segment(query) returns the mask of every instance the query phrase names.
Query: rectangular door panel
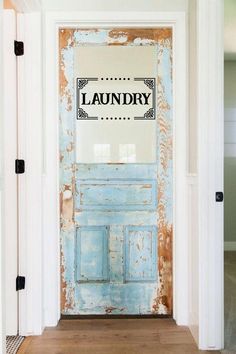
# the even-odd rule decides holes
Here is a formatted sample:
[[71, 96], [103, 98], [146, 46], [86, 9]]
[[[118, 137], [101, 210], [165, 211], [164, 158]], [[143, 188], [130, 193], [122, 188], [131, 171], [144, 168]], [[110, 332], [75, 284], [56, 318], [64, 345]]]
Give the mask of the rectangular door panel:
[[128, 226], [125, 230], [125, 282], [143, 282], [147, 281], [150, 282], [156, 281], [157, 275], [156, 267], [157, 263], [157, 248], [156, 239], [157, 231], [155, 227], [151, 226]]
[[155, 181], [145, 180], [147, 181], [121, 181], [113, 180], [108, 182], [105, 180], [94, 180], [90, 181], [80, 181], [77, 185], [77, 193], [75, 203], [76, 203], [75, 208], [81, 210], [156, 210], [156, 185]]
[[108, 249], [108, 238], [109, 232], [108, 227], [98, 226], [91, 227], [81, 227], [77, 228], [76, 237], [76, 254], [75, 258], [76, 262], [75, 266], [76, 268], [76, 281], [83, 282], [87, 282], [108, 281], [109, 279]]

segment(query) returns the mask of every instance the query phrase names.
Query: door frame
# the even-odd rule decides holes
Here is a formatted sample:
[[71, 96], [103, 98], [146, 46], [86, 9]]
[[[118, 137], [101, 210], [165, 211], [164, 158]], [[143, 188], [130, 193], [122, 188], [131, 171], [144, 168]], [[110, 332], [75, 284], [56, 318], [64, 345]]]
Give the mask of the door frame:
[[198, 228], [199, 256], [198, 261], [199, 283], [199, 348], [206, 350], [215, 350], [224, 348], [224, 206], [222, 202], [216, 202], [216, 191], [223, 191], [224, 185], [224, 81], [224, 6], [224, 0], [197, 0], [197, 60], [198, 64], [197, 71], [197, 93], [198, 145], [198, 174], [197, 178], [198, 190]]
[[25, 173], [19, 175], [18, 180], [18, 213], [19, 217], [18, 228], [18, 233], [19, 275], [25, 276], [25, 289], [19, 292], [19, 334], [24, 336], [33, 334], [37, 335], [41, 334], [44, 327], [43, 310], [43, 299], [42, 295], [43, 287], [42, 275], [43, 277], [42, 223], [43, 219], [42, 214], [42, 108], [42, 53], [41, 12], [34, 12], [32, 13], [17, 13], [17, 41], [24, 41], [24, 55], [18, 57], [17, 69], [18, 113], [18, 158], [25, 160]]
[[[184, 13], [152, 12], [50, 12], [45, 15], [44, 50], [45, 55], [44, 72], [45, 83], [44, 88], [44, 121], [43, 125], [45, 130], [44, 151], [44, 167], [43, 204], [44, 234], [43, 262], [48, 265], [43, 275], [44, 303], [45, 326], [55, 326], [60, 318], [60, 238], [59, 189], [59, 141], [58, 137], [59, 113], [58, 105], [59, 95], [58, 67], [59, 63], [58, 46], [58, 29], [64, 27], [79, 27], [83, 28], [106, 27], [171, 27], [173, 31], [173, 70], [174, 74], [173, 87], [173, 122], [173, 140], [174, 204], [173, 227], [174, 231], [173, 244], [173, 316], [178, 325], [188, 325], [188, 268], [187, 211], [187, 105], [187, 80], [186, 21]], [[50, 238], [46, 236], [50, 234]]]
[[[6, 332], [5, 309], [5, 293], [4, 289], [5, 279], [5, 247], [4, 226], [3, 221], [4, 217], [3, 212], [3, 144], [3, 100], [4, 96], [0, 94], [0, 259], [1, 257], [0, 266], [0, 352], [5, 354], [6, 350]], [[3, 46], [0, 47], [0, 83], [2, 88], [4, 83], [3, 74], [4, 70], [3, 69], [3, 63], [4, 65], [3, 56]], [[3, 0], [0, 0], [0, 38], [2, 44], [3, 42]]]

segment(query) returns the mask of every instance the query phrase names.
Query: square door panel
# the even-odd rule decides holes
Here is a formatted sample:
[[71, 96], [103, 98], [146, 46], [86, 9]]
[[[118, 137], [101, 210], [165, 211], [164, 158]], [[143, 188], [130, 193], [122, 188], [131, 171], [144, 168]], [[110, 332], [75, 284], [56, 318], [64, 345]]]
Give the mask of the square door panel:
[[137, 282], [156, 281], [157, 257], [157, 228], [154, 226], [129, 226], [126, 228], [125, 241], [125, 282]]
[[76, 280], [80, 282], [85, 282], [108, 281], [109, 276], [108, 247], [108, 235], [109, 231], [107, 226], [95, 226], [93, 227], [78, 227], [76, 234], [76, 253], [75, 258], [76, 276]]

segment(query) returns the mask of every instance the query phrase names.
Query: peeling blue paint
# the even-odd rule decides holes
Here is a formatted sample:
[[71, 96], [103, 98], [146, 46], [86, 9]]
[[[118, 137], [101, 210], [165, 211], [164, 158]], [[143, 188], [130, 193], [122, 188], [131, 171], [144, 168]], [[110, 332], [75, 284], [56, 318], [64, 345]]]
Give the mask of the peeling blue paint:
[[[115, 38], [110, 35], [110, 29], [92, 30], [79, 30], [63, 29], [60, 33], [60, 38], [66, 35], [66, 43], [62, 46], [60, 54], [60, 68], [64, 81], [60, 83], [61, 94], [60, 101], [60, 129], [59, 133], [60, 155], [61, 233], [62, 269], [62, 314], [148, 314], [152, 313], [167, 314], [171, 313], [171, 256], [173, 207], [172, 138], [172, 61], [171, 38], [155, 40], [138, 36], [129, 42], [125, 31]], [[92, 45], [118, 44], [123, 45], [150, 45], [157, 44], [158, 80], [157, 106], [158, 110], [157, 127], [157, 164], [141, 165], [75, 164], [75, 142], [74, 47], [80, 45]]]

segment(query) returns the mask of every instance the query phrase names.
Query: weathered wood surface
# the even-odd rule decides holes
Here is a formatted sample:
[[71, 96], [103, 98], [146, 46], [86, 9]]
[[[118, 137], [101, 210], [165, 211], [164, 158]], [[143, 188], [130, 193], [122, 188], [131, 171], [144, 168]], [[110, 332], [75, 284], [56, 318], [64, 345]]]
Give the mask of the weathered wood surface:
[[[61, 214], [61, 309], [63, 314], [92, 313], [137, 313], [172, 314], [172, 254], [173, 222], [172, 217], [173, 201], [172, 122], [172, 30], [168, 28], [144, 29], [125, 29], [60, 29], [59, 34], [60, 88], [60, 188]], [[155, 45], [157, 49], [157, 65], [158, 69], [157, 84], [157, 163], [152, 165], [107, 164], [95, 165], [79, 165], [75, 163], [75, 137], [74, 56], [74, 47], [81, 45]], [[155, 256], [155, 266], [150, 262], [138, 263], [138, 270], [136, 271], [131, 263], [127, 262], [127, 250], [132, 251], [128, 259], [136, 262], [138, 258], [145, 260]], [[88, 227], [86, 232], [92, 236], [92, 244], [82, 243], [78, 228]], [[132, 233], [138, 239], [136, 247], [129, 247], [125, 241]], [[89, 257], [88, 246], [97, 261], [96, 265]], [[104, 227], [108, 227], [108, 241], [104, 234]], [[139, 227], [141, 229], [130, 231], [130, 227]], [[81, 249], [83, 254], [87, 251], [87, 257], [82, 258]], [[87, 279], [87, 283], [78, 283], [82, 279]], [[137, 277], [138, 272], [147, 275]], [[93, 285], [91, 281], [97, 277], [97, 281]], [[108, 250], [107, 259], [104, 250]], [[81, 273], [82, 267], [87, 272]], [[152, 227], [156, 228], [155, 236]]]

